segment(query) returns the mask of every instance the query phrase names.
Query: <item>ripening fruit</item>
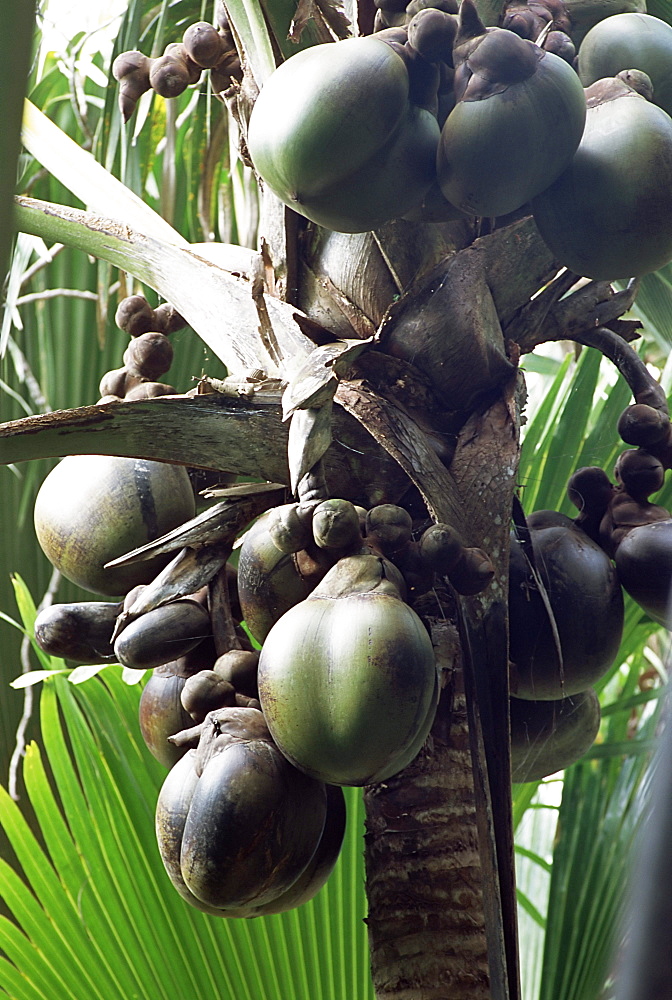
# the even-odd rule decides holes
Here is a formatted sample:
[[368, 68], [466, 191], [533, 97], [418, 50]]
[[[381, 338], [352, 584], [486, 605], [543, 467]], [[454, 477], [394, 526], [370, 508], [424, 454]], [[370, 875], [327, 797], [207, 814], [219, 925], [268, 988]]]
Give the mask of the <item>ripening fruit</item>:
[[399, 572], [385, 559], [372, 555], [356, 555], [340, 559], [307, 599], [288, 610], [268, 633], [260, 655], [258, 679], [260, 699], [269, 730], [280, 749], [296, 767], [331, 784], [362, 785], [391, 777], [408, 765], [421, 748], [433, 721], [437, 700], [437, 678], [432, 644], [427, 630], [415, 612], [401, 599], [399, 588], [404, 586]]
[[106, 563], [160, 536], [194, 516], [195, 500], [187, 471], [184, 467], [132, 458], [93, 455], [67, 456], [49, 473], [38, 492], [34, 509], [34, 522], [38, 541], [47, 558], [71, 581], [88, 590], [107, 595], [122, 595], [138, 584], [150, 582], [171, 556], [164, 556], [126, 566], [105, 569]]

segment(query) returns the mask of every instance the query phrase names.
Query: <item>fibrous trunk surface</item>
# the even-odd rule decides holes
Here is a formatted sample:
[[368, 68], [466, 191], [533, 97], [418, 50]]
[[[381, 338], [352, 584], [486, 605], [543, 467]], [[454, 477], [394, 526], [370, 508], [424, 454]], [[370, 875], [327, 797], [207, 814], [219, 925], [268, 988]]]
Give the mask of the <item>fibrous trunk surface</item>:
[[446, 655], [455, 661], [448, 687], [443, 691], [440, 714], [423, 752], [401, 776], [366, 790], [367, 822], [367, 892], [369, 904], [368, 921], [375, 991], [378, 1000], [491, 1000], [484, 920], [482, 879], [476, 823], [474, 790], [465, 698], [460, 683], [458, 636], [448, 627], [437, 628]]

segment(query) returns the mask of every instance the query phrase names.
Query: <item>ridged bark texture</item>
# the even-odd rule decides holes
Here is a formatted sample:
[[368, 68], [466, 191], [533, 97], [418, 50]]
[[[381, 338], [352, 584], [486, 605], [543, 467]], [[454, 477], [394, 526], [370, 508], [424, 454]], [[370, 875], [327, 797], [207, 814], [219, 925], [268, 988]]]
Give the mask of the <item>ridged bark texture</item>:
[[366, 856], [369, 933], [376, 1000], [490, 1000], [490, 991], [472, 769], [466, 708], [459, 664], [459, 644], [455, 628], [444, 618], [432, 630], [445, 682], [437, 721], [422, 752], [402, 774], [365, 790], [367, 815]]

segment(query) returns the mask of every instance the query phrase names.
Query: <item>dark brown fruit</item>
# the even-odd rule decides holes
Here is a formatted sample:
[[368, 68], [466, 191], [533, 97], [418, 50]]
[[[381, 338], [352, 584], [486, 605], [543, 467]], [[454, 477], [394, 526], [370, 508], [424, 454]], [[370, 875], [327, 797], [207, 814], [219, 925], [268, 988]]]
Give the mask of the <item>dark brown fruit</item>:
[[119, 107], [124, 122], [128, 121], [134, 112], [137, 102], [142, 95], [150, 89], [149, 75], [152, 61], [142, 53], [136, 50], [130, 50], [117, 56], [112, 66], [112, 75], [120, 82], [119, 95]]
[[234, 649], [226, 652], [219, 656], [214, 664], [213, 669], [221, 679], [230, 683], [237, 692], [254, 698], [258, 697], [257, 677], [259, 657], [259, 650]]
[[124, 365], [130, 374], [153, 382], [168, 371], [172, 363], [174, 351], [171, 343], [163, 333], [155, 332], [148, 332], [131, 340], [123, 356]]
[[[511, 680], [511, 690], [517, 697], [533, 700], [555, 700], [584, 691], [606, 673], [618, 653], [623, 623], [623, 597], [615, 569], [605, 552], [569, 519], [552, 511], [546, 525], [540, 511], [528, 520], [538, 581], [526, 559], [522, 546], [514, 538], [511, 545], [509, 597]], [[545, 589], [555, 621], [562, 657], [557, 650], [553, 630], [540, 589], [540, 582]]]
[[222, 678], [213, 670], [201, 670], [186, 680], [181, 696], [182, 706], [196, 723], [203, 722], [209, 712], [226, 707], [233, 707], [235, 703], [235, 690], [232, 684]]
[[592, 688], [561, 700], [543, 701], [533, 701], [511, 698], [511, 746], [512, 780], [516, 782], [536, 781], [565, 768], [580, 758], [592, 745], [598, 733], [600, 722], [600, 707], [598, 698]]
[[154, 314], [152, 308], [144, 297], [140, 295], [132, 295], [124, 298], [120, 303], [115, 314], [115, 322], [118, 327], [133, 337], [140, 335], [153, 329]]
[[172, 43], [166, 47], [164, 54], [153, 62], [150, 72], [150, 83], [155, 92], [167, 99], [178, 97], [190, 84], [197, 82], [201, 74], [201, 69], [188, 56], [182, 44], [178, 43]]
[[226, 51], [222, 37], [215, 26], [207, 22], [201, 21], [191, 24], [183, 34], [183, 45], [188, 56], [199, 66], [205, 69], [210, 69], [218, 65]]
[[167, 768], [172, 767], [187, 752], [187, 748], [179, 747], [168, 741], [169, 737], [185, 729], [193, 724], [193, 719], [183, 707], [181, 701], [181, 693], [187, 678], [202, 665], [193, 655], [161, 665], [154, 669], [150, 678], [143, 688], [139, 706], [139, 720], [141, 732], [146, 745], [154, 757]]
[[44, 652], [76, 662], [91, 664], [115, 660], [114, 650], [110, 642], [117, 617], [121, 610], [121, 602], [84, 602], [67, 604], [54, 604], [40, 612], [35, 621], [34, 631], [36, 642]]
[[116, 640], [114, 646], [115, 654], [122, 665], [134, 669], [146, 670], [185, 655], [211, 634], [210, 616], [205, 607], [193, 600], [184, 599], [175, 601], [145, 613], [125, 627]]
[[184, 898], [206, 907], [220, 909], [259, 906], [271, 902], [292, 886], [309, 865], [322, 836], [326, 815], [326, 787], [294, 769], [273, 744], [260, 711], [253, 709], [228, 708], [210, 714], [203, 725], [198, 749], [189, 751], [168, 776], [159, 795], [156, 816], [156, 830], [161, 856], [171, 881]]
[[619, 580], [626, 591], [654, 620], [668, 627], [672, 621], [670, 600], [672, 589], [672, 519], [656, 521], [633, 528], [620, 543], [617, 549], [615, 559]]

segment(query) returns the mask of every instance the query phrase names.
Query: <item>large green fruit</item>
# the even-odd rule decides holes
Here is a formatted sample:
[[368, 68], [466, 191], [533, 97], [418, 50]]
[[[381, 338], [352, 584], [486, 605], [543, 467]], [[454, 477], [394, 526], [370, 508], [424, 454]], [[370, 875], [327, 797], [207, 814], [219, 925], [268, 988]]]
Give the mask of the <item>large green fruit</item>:
[[586, 87], [603, 78], [616, 76], [620, 71], [635, 69], [643, 71], [650, 77], [653, 87], [653, 102], [672, 115], [672, 26], [658, 18], [644, 13], [620, 13], [602, 20], [587, 33], [579, 49], [577, 68], [582, 83]]
[[342, 558], [306, 600], [289, 610], [272, 628], [261, 651], [258, 676], [260, 699], [271, 734], [283, 753], [300, 769], [332, 784], [361, 785], [389, 778], [407, 765], [420, 748], [432, 724], [436, 704], [436, 670], [431, 638], [416, 613], [399, 597], [399, 586], [404, 586], [395, 569], [385, 560], [372, 554]]
[[546, 591], [557, 630], [562, 658], [558, 654], [554, 632], [538, 582], [520, 544], [514, 538], [511, 545], [509, 593], [511, 691], [516, 697], [532, 700], [555, 700], [582, 692], [591, 686], [607, 671], [617, 654], [623, 626], [623, 597], [615, 569], [605, 552], [570, 520], [559, 513], [540, 511], [528, 517], [535, 565], [539, 579]]
[[646, 0], [564, 0], [564, 5], [567, 10], [571, 20], [570, 34], [576, 46], [579, 47], [588, 31], [598, 23], [608, 17], [626, 12], [633, 13], [646, 13]]
[[[577, 274], [599, 280], [625, 279], [659, 269], [672, 260], [672, 119], [661, 109], [633, 91], [625, 88], [613, 99], [598, 99], [589, 105], [583, 138], [571, 163], [556, 181], [532, 202], [534, 218], [543, 239], [562, 264]], [[600, 88], [601, 81], [590, 89]]]
[[483, 33], [459, 71], [469, 81], [443, 126], [437, 157], [437, 169], [440, 188], [445, 198], [464, 213], [494, 218], [515, 211], [552, 183], [568, 165], [581, 140], [586, 112], [583, 90], [575, 72], [564, 60], [505, 29], [492, 28]]
[[307, 218], [327, 228], [344, 232], [361, 232], [373, 229], [393, 218], [399, 217], [419, 204], [435, 178], [434, 160], [439, 134], [437, 119], [427, 110], [414, 106], [409, 99], [409, 76], [403, 59], [385, 42], [370, 35], [306, 48], [283, 63], [264, 84], [250, 118], [247, 140], [251, 158], [260, 177], [283, 202]]
[[226, 708], [210, 713], [204, 722], [198, 748], [190, 751], [172, 768], [159, 793], [156, 814], [156, 833], [161, 856], [167, 872], [176, 889], [187, 901], [210, 912], [225, 909], [263, 906], [291, 888], [310, 863], [321, 840], [326, 817], [326, 786], [293, 768], [273, 744], [259, 709]]
[[150, 582], [171, 557], [167, 555], [127, 566], [105, 569], [105, 564], [131, 550], [155, 539], [193, 517], [195, 512], [195, 500], [188, 474], [184, 467], [131, 458], [90, 455], [65, 457], [46, 477], [35, 500], [34, 521], [38, 541], [46, 556], [69, 580], [88, 590], [107, 595], [122, 595], [137, 585]]

